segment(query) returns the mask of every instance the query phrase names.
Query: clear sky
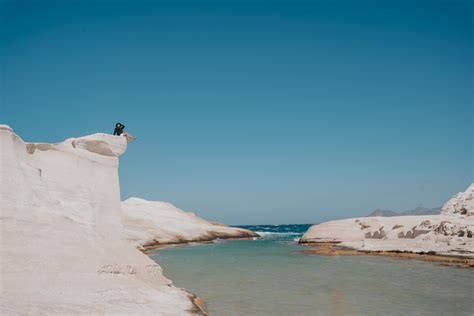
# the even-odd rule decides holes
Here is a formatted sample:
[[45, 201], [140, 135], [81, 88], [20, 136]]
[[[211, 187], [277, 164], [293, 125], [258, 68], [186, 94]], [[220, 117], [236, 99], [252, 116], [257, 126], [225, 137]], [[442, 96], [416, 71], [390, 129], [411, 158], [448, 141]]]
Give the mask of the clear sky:
[[364, 215], [377, 208], [407, 210], [419, 206], [438, 207], [454, 193], [465, 189], [473, 180], [473, 1], [362, 0], [354, 1], [78, 1], [0, 1], [0, 122], [8, 124], [26, 141], [58, 142], [66, 138], [98, 132], [112, 133], [116, 120], [123, 122], [130, 133], [138, 137], [121, 159], [120, 178], [123, 198], [134, 196], [171, 202], [184, 209], [194, 211], [206, 218], [233, 224], [279, 223], [312, 223], [330, 219]]

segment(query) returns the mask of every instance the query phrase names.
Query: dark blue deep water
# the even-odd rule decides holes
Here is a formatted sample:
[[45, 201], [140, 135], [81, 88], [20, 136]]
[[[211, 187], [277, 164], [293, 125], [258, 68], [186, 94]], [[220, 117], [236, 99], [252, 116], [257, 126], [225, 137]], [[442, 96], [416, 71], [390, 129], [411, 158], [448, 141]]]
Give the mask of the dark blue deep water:
[[240, 225], [235, 227], [245, 228], [256, 232], [263, 237], [284, 238], [290, 238], [291, 236], [298, 237], [302, 236], [313, 224], [288, 224], [284, 225]]
[[272, 234], [276, 237], [279, 233], [282, 236], [287, 235], [300, 236], [304, 234], [313, 224], [293, 224], [289, 225], [241, 225], [235, 227], [239, 227], [252, 230], [260, 234]]

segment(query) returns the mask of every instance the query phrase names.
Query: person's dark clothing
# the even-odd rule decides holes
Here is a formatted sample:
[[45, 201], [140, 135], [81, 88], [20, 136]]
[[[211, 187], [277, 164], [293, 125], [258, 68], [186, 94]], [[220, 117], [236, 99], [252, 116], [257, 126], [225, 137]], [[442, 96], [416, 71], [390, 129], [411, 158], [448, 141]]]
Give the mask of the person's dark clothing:
[[117, 126], [116, 126], [114, 131], [114, 135], [120, 136], [123, 132], [123, 129], [126, 127], [123, 125], [119, 125]]

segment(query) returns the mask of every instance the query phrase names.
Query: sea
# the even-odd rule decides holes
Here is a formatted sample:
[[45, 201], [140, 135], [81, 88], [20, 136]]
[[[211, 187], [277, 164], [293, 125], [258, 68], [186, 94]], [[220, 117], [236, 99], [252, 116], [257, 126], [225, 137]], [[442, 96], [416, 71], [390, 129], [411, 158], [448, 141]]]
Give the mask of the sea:
[[265, 225], [239, 226], [259, 233], [263, 238], [252, 240], [224, 240], [206, 244], [185, 245], [162, 249], [150, 257], [162, 266], [165, 275], [172, 280], [176, 286], [187, 289], [204, 300], [210, 315], [347, 315], [474, 315], [474, 269], [453, 268], [423, 261], [371, 256], [344, 256], [334, 257], [314, 255], [305, 252], [308, 246], [299, 245], [297, 241], [311, 224], [298, 225]]

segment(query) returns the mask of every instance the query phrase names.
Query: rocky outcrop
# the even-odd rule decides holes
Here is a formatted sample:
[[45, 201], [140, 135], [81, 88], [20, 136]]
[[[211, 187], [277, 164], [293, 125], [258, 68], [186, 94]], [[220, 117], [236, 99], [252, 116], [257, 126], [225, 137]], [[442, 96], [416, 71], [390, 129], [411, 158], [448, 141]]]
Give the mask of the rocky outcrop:
[[197, 310], [194, 304], [194, 296], [176, 287], [162, 275], [161, 268], [127, 241], [123, 230], [118, 175], [118, 158], [127, 149], [127, 140], [123, 137], [101, 134], [69, 139], [57, 144], [26, 143], [7, 126], [0, 124], [0, 218], [1, 222], [0, 241], [0, 268], [1, 282], [0, 315], [70, 315], [74, 314], [93, 315], [115, 314], [128, 315], [184, 315]]
[[474, 216], [474, 183], [472, 183], [465, 192], [458, 193], [451, 198], [441, 209], [441, 214], [448, 215], [459, 215]]
[[300, 238], [300, 243], [336, 242], [341, 246], [361, 251], [429, 253], [433, 254], [461, 256], [470, 258], [474, 258], [474, 217], [469, 215], [474, 212], [474, 207], [472, 203], [472, 194], [473, 184], [464, 192], [458, 194], [443, 207], [443, 213], [439, 215], [415, 216], [371, 217], [366, 217], [333, 221], [314, 225]]
[[229, 227], [223, 224], [209, 222], [199, 217], [195, 214], [191, 212], [186, 212], [169, 203], [153, 201], [149, 201], [138, 198], [130, 198], [122, 203], [122, 215], [123, 225], [126, 233], [127, 239], [135, 245], [141, 248], [144, 246], [157, 246], [167, 244], [173, 244], [200, 241], [211, 241], [216, 239], [245, 238], [258, 237], [258, 234], [251, 231], [239, 228]]

